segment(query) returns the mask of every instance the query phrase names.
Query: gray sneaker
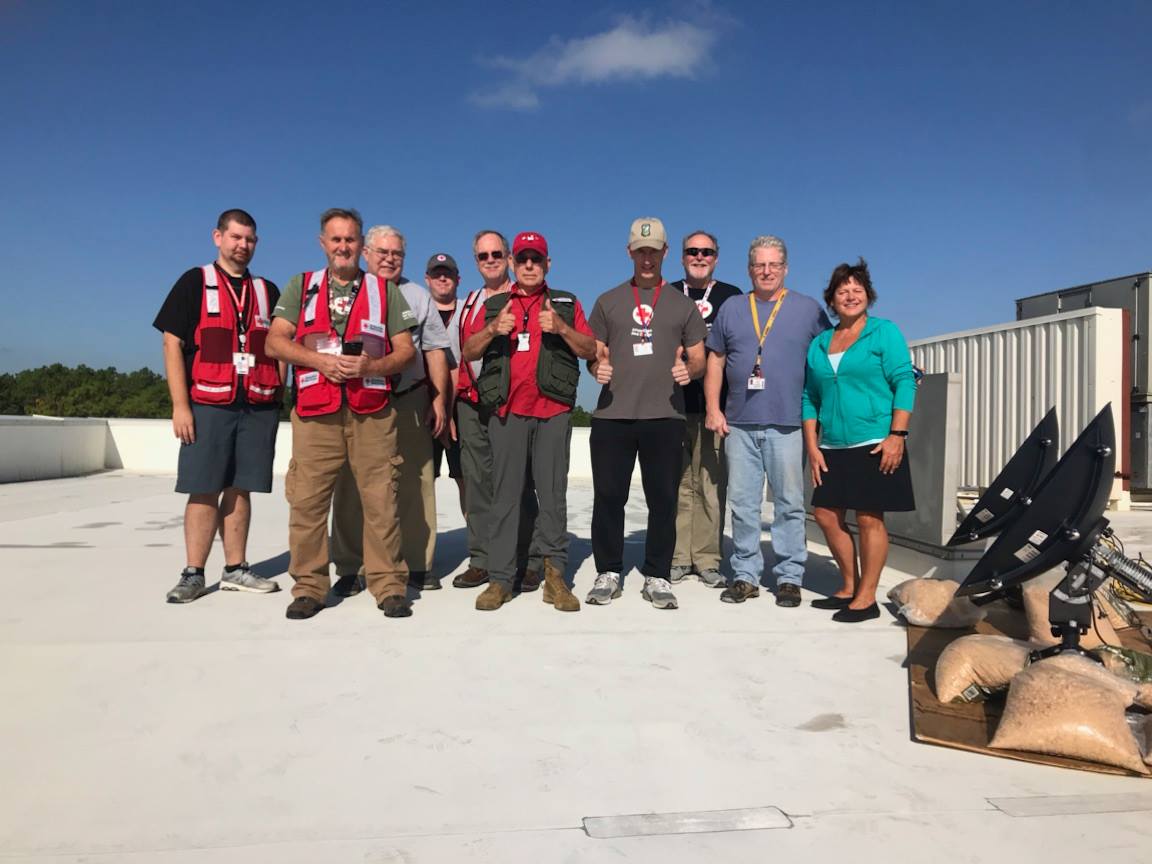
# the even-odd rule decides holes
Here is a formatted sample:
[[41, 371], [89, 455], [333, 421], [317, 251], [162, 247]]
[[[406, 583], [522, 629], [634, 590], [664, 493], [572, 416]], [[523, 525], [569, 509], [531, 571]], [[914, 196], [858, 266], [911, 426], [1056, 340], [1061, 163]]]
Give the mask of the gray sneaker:
[[679, 583], [685, 580], [691, 574], [693, 570], [692, 566], [675, 565], [671, 567], [669, 580], [672, 583]]
[[194, 601], [205, 593], [206, 589], [204, 575], [187, 566], [182, 572], [179, 581], [176, 586], [169, 591], [166, 598], [168, 603], [186, 603]]
[[620, 581], [620, 575], [614, 572], [604, 572], [597, 575], [593, 586], [586, 599], [587, 603], [593, 605], [609, 605], [612, 600], [621, 596]]
[[650, 601], [655, 608], [666, 609], [678, 609], [678, 603], [671, 589], [669, 581], [661, 578], [646, 577], [642, 594], [644, 599]]
[[273, 580], [257, 576], [251, 571], [247, 562], [243, 562], [239, 568], [231, 573], [223, 571], [220, 582], [220, 589], [226, 591], [244, 591], [258, 593], [272, 593], [279, 590], [279, 585]]
[[718, 569], [711, 568], [700, 571], [699, 580], [707, 586], [714, 588], [722, 588], [726, 587], [726, 581], [721, 573]]

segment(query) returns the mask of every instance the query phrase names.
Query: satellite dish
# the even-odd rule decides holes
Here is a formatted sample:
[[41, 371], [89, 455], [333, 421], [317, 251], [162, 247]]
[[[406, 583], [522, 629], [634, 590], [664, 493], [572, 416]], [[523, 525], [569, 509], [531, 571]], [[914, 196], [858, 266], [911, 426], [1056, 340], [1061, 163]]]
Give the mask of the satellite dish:
[[1102, 518], [1115, 472], [1115, 432], [1110, 403], [1088, 425], [1036, 490], [1031, 505], [1022, 509], [1019, 516], [1005, 527], [956, 592], [958, 596], [983, 594], [1019, 584], [1065, 561], [1078, 558], [1091, 548], [1107, 524]]
[[1046, 414], [1023, 442], [958, 527], [946, 545], [955, 546], [973, 542], [999, 533], [1016, 519], [1021, 510], [1031, 505], [1035, 492], [1057, 461], [1059, 425], [1054, 406]]

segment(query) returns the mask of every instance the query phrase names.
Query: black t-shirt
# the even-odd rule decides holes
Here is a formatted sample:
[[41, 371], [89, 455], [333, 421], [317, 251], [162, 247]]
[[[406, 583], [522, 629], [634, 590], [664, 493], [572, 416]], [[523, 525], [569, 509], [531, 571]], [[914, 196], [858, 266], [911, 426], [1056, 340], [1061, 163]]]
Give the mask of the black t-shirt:
[[[742, 291], [737, 287], [728, 283], [716, 281], [708, 291], [688, 288], [688, 296], [697, 303], [706, 325], [710, 329], [721, 304], [733, 297], [742, 295]], [[702, 378], [691, 382], [683, 388], [686, 414], [705, 414], [706, 408]], [[726, 379], [722, 385], [720, 404], [721, 410], [725, 406], [727, 395], [727, 384]], [[669, 283], [669, 287], [684, 293], [685, 279]], [[707, 293], [707, 304], [710, 308], [701, 306]]]
[[[200, 318], [203, 299], [203, 271], [199, 266], [186, 271], [173, 286], [152, 324], [159, 331], [173, 334], [182, 340], [186, 379], [190, 384], [193, 358], [197, 350], [195, 335]], [[265, 278], [268, 297], [269, 314], [278, 301], [280, 292], [275, 284]], [[237, 297], [240, 296], [244, 277], [235, 277], [225, 273], [217, 268], [217, 272], [227, 276]], [[241, 314], [246, 321], [249, 307], [255, 302], [252, 292], [248, 292]], [[223, 289], [220, 293], [221, 302], [234, 302], [229, 292]]]

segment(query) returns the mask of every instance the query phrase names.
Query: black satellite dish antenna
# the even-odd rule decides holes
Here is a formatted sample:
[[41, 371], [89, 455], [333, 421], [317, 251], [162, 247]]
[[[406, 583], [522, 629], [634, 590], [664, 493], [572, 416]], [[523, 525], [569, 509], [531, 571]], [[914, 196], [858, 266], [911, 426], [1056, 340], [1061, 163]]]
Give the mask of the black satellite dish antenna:
[[1027, 437], [960, 524], [946, 545], [953, 546], [969, 543], [997, 534], [1018, 518], [1020, 510], [1031, 505], [1035, 492], [1057, 461], [1059, 429], [1058, 418], [1053, 406]]
[[1032, 654], [1035, 659], [1066, 651], [1088, 654], [1079, 647], [1079, 637], [1092, 626], [1092, 592], [1111, 575], [1140, 592], [1152, 592], [1152, 571], [1143, 563], [1128, 559], [1117, 545], [1107, 519], [1102, 518], [1115, 472], [1115, 432], [1110, 403], [1092, 420], [1036, 490], [1031, 506], [1022, 509], [1015, 521], [1006, 526], [957, 591], [957, 596], [980, 595], [975, 602], [986, 603], [1004, 596], [1006, 591], [1066, 561], [1065, 577], [1050, 594], [1049, 618], [1054, 634], [1061, 638], [1060, 645]]

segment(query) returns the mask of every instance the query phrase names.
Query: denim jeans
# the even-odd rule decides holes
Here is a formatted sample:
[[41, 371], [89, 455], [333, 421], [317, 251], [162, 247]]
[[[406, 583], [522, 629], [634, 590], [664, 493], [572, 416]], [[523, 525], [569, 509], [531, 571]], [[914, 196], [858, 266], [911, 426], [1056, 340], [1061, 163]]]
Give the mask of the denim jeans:
[[802, 433], [799, 427], [764, 425], [733, 425], [725, 445], [728, 470], [728, 497], [731, 513], [733, 548], [731, 561], [736, 579], [759, 585], [765, 567], [761, 547], [761, 509], [766, 478], [772, 492], [775, 512], [771, 528], [772, 547], [777, 560], [773, 569], [777, 585], [785, 583], [801, 585], [807, 556], [803, 500], [804, 486], [804, 458]]

